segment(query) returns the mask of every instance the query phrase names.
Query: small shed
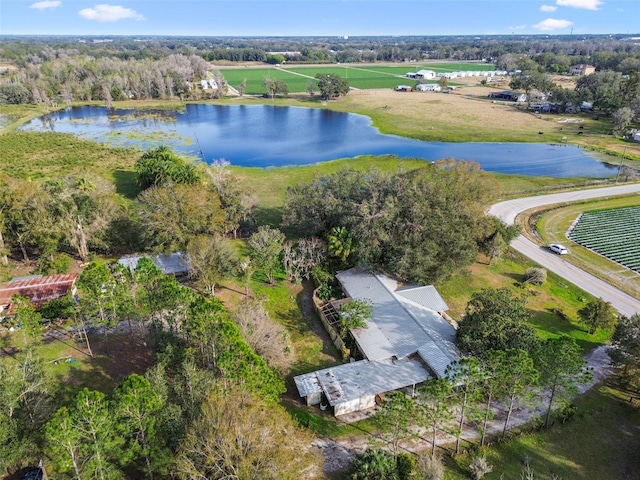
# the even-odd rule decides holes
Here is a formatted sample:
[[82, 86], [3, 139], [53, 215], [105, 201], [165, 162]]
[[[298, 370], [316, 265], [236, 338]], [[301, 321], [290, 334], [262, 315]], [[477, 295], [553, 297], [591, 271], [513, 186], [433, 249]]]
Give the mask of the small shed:
[[420, 91], [427, 92], [425, 91], [439, 92], [442, 90], [440, 85], [438, 84], [419, 84], [414, 88], [418, 91]]
[[121, 257], [118, 261], [118, 263], [127, 267], [132, 271], [136, 268], [138, 263], [141, 258], [149, 258], [163, 273], [179, 277], [189, 275], [191, 269], [187, 257], [181, 252], [176, 252], [169, 254], [143, 255], [132, 255]]
[[41, 307], [46, 302], [62, 297], [70, 292], [75, 295], [76, 291], [75, 282], [78, 276], [77, 272], [76, 273], [60, 274], [47, 276], [37, 275], [15, 278], [8, 282], [0, 286], [0, 314], [11, 315], [13, 306], [12, 301], [13, 295], [19, 295], [29, 299], [36, 309]]
[[412, 91], [412, 87], [407, 85], [399, 85], [395, 87], [395, 91], [404, 92], [410, 92]]

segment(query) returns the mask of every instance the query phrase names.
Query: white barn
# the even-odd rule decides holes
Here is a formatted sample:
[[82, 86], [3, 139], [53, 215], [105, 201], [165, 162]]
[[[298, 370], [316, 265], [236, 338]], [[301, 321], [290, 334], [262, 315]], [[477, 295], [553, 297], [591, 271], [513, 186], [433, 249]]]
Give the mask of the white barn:
[[442, 87], [438, 84], [419, 84], [415, 86], [415, 90], [422, 91], [427, 91], [440, 92]]

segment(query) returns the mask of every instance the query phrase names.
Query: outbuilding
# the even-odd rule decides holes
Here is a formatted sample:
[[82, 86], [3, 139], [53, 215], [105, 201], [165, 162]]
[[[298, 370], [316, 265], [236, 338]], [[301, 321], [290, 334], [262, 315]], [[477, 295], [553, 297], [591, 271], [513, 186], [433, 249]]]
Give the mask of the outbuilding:
[[127, 267], [133, 272], [137, 266], [140, 259], [145, 257], [150, 259], [163, 273], [178, 277], [187, 276], [191, 272], [190, 264], [186, 256], [181, 252], [176, 252], [169, 254], [141, 255], [132, 255], [124, 256], [118, 259], [118, 263]]
[[40, 308], [46, 302], [60, 298], [64, 296], [68, 293], [75, 295], [76, 291], [75, 283], [78, 276], [78, 273], [70, 273], [45, 276], [41, 275], [37, 275], [15, 278], [8, 282], [0, 286], [0, 316], [13, 315], [13, 309], [12, 296], [18, 295], [29, 299], [36, 309]]
[[438, 84], [419, 84], [414, 88], [418, 91], [421, 91], [425, 92], [429, 91], [436, 92], [440, 92], [442, 89], [440, 85]]

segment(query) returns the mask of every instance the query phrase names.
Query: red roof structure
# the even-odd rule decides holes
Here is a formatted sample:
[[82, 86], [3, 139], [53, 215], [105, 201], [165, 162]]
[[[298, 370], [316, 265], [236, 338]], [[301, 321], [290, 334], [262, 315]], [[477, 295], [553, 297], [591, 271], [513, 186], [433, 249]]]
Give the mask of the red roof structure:
[[0, 312], [10, 309], [11, 305], [11, 299], [13, 295], [19, 295], [30, 299], [36, 308], [38, 308], [48, 301], [59, 298], [74, 290], [74, 285], [78, 275], [76, 272], [69, 274], [61, 274], [46, 276], [34, 276], [17, 278], [0, 286]]

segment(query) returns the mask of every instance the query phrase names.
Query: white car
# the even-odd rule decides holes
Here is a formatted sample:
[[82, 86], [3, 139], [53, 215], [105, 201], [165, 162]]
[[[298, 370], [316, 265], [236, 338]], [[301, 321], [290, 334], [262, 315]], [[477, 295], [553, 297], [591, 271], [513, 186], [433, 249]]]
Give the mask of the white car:
[[567, 254], [569, 253], [568, 249], [562, 245], [558, 244], [549, 244], [549, 249], [553, 252], [560, 255]]

